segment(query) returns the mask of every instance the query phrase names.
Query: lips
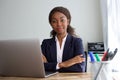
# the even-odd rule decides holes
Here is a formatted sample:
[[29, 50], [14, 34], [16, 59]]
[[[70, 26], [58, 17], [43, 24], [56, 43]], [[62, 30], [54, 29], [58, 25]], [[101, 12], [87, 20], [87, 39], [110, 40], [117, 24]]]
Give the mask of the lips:
[[58, 28], [55, 30], [60, 31], [62, 30], [62, 28]]

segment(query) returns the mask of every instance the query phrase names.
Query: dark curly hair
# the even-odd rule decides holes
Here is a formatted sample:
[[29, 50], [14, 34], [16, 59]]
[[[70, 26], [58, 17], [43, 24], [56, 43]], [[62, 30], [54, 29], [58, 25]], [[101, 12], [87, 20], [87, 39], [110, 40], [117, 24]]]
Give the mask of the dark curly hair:
[[[64, 14], [67, 18], [68, 20], [69, 18], [69, 24], [67, 28], [67, 32], [72, 35], [75, 36], [76, 36], [73, 26], [72, 28], [70, 24], [71, 20], [71, 16], [69, 10], [67, 8], [60, 6], [58, 7], [53, 8], [49, 14], [49, 22], [51, 25], [51, 20], [54, 13], [59, 12]], [[56, 33], [53, 29], [50, 33], [50, 36], [53, 37], [57, 34]]]

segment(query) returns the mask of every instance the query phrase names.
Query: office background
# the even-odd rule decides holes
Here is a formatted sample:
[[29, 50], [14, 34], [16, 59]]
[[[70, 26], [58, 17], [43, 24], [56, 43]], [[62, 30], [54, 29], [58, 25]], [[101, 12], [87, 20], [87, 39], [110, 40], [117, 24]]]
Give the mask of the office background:
[[98, 0], [0, 0], [0, 40], [7, 39], [13, 39], [32, 38], [39, 38], [42, 43], [42, 41], [43, 39], [51, 37], [50, 36], [51, 26], [49, 25], [48, 18], [49, 13], [52, 8], [56, 6], [63, 6], [67, 8], [68, 8], [71, 13], [72, 17], [71, 25], [75, 28], [77, 34], [82, 38], [85, 50], [87, 50], [87, 42], [99, 42], [103, 41], [102, 23], [100, 5], [100, 1]]

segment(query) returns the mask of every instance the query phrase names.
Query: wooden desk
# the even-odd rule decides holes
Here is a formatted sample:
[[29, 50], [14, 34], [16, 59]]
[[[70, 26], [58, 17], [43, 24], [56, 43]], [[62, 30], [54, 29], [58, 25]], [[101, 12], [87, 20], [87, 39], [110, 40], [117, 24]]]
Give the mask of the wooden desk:
[[89, 73], [58, 73], [58, 74], [45, 78], [35, 78], [21, 77], [0, 77], [0, 80], [91, 80], [91, 74]]

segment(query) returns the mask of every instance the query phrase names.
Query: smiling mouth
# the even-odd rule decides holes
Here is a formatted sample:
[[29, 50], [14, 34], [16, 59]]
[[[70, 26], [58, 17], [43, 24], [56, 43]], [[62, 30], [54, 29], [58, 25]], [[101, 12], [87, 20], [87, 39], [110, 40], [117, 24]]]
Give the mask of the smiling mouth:
[[57, 28], [58, 31], [63, 29], [61, 28]]

